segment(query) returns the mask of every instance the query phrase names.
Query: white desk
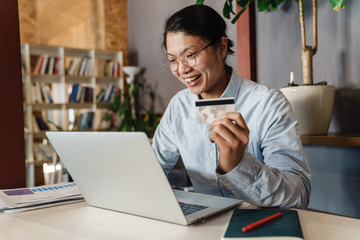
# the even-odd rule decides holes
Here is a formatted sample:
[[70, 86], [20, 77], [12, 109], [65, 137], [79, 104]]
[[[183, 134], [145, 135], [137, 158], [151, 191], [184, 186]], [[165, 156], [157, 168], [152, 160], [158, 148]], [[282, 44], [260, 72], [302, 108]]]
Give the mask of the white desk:
[[[40, 240], [45, 239], [56, 240], [60, 239], [65, 240], [76, 240], [95, 239], [106, 240], [117, 239], [168, 240], [220, 240], [224, 232], [232, 212], [231, 210], [210, 218], [203, 222], [186, 227], [178, 225], [144, 218], [91, 207], [84, 203], [84, 202], [18, 213], [10, 214], [0, 213], [0, 240]], [[360, 239], [360, 220], [322, 213], [303, 210], [299, 210], [299, 214], [304, 236], [306, 240], [317, 239], [317, 240], [330, 239], [344, 239], [348, 240], [355, 239]]]

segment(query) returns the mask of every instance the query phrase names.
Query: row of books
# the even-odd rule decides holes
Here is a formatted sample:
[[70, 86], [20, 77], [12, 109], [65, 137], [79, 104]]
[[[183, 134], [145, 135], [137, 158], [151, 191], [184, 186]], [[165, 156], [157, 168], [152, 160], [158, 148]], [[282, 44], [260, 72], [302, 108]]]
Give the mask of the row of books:
[[33, 103], [53, 103], [53, 99], [51, 91], [51, 88], [49, 84], [46, 84], [37, 82], [33, 82], [32, 85], [32, 97]]
[[50, 56], [46, 54], [43, 55], [38, 57], [38, 59], [35, 68], [33, 72], [35, 74], [41, 74], [56, 75], [60, 75], [62, 74], [61, 69], [61, 61], [60, 57]]
[[[47, 54], [37, 56], [37, 55], [30, 57], [34, 60], [31, 61], [37, 61], [32, 74], [38, 74], [59, 75], [63, 74], [61, 69], [61, 57], [51, 56]], [[88, 56], [86, 55], [80, 58], [80, 57], [69, 58], [69, 62], [66, 67], [65, 74], [69, 76], [92, 76], [94, 71], [94, 67], [93, 60]], [[121, 65], [118, 61], [112, 60], [97, 60], [97, 69], [96, 76], [117, 77], [121, 77]], [[27, 72], [25, 62], [23, 62], [22, 67], [23, 72]]]
[[96, 101], [99, 102], [113, 102], [113, 100], [115, 96], [115, 87], [111, 84], [107, 86], [106, 86], [101, 89], [96, 97]]
[[[53, 99], [50, 85], [45, 83], [33, 82], [32, 85], [32, 95], [33, 103], [54, 103]], [[69, 103], [73, 102], [77, 103], [92, 102], [93, 100], [93, 87], [83, 86], [77, 83], [72, 86], [71, 93], [68, 101]], [[115, 94], [115, 87], [111, 84], [106, 86], [101, 89], [96, 97], [96, 102], [112, 102], [114, 98]]]
[[80, 130], [91, 129], [93, 128], [94, 120], [94, 112], [92, 111], [89, 111], [85, 112], [77, 112], [75, 115], [75, 119], [74, 123], [73, 130]]
[[83, 86], [77, 83], [72, 86], [71, 95], [70, 93], [68, 102], [75, 102], [79, 103], [88, 102], [92, 102], [93, 100], [93, 87]]
[[75, 58], [71, 59], [69, 64], [66, 70], [66, 74], [70, 76], [92, 76], [93, 70], [93, 64], [91, 58], [88, 56], [84, 56], [80, 58]]
[[54, 152], [50, 146], [42, 143], [34, 143], [33, 150], [35, 159], [38, 160], [44, 160], [51, 161], [53, 158]]
[[110, 60], [97, 60], [97, 68], [96, 76], [116, 77], [120, 77], [122, 69], [121, 70], [121, 65], [118, 61]]
[[33, 132], [36, 132], [48, 130], [54, 130], [52, 131], [58, 130], [62, 130], [61, 127], [56, 125], [51, 121], [50, 120], [46, 121], [41, 117], [37, 116], [33, 116]]

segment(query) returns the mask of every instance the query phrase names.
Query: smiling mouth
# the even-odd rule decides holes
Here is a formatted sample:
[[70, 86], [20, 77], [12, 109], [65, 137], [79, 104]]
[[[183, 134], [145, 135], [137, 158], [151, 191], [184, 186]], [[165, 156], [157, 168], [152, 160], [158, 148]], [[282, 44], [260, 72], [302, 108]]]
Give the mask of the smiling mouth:
[[197, 75], [199, 76], [195, 76], [190, 78], [186, 78], [185, 81], [189, 83], [195, 81], [201, 77], [201, 75]]

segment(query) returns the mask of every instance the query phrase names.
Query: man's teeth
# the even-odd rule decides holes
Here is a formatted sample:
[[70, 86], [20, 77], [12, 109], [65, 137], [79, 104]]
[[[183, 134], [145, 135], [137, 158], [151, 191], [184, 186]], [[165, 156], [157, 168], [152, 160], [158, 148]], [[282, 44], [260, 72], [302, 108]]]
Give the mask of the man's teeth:
[[187, 82], [191, 82], [199, 78], [200, 76], [201, 75], [190, 78], [186, 78], [185, 81]]

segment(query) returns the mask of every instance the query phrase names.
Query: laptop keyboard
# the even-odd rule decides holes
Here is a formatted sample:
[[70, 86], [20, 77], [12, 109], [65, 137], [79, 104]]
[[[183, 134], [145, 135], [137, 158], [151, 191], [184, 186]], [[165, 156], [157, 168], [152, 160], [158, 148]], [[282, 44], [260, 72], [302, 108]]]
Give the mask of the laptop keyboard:
[[201, 210], [208, 208], [207, 206], [203, 206], [199, 205], [186, 203], [180, 202], [179, 203], [179, 204], [184, 214], [184, 215], [188, 215]]

